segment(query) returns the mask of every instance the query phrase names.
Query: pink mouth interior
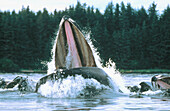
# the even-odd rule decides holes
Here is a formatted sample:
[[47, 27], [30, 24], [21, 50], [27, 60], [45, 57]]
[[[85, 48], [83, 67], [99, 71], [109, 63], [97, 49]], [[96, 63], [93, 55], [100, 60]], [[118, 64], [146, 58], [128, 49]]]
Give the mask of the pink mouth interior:
[[160, 80], [158, 80], [157, 83], [164, 89], [170, 89], [170, 85]]
[[67, 21], [65, 21], [64, 26], [65, 24], [65, 29], [67, 40], [68, 45], [70, 49], [72, 58], [72, 67], [76, 67], [74, 68], [78, 67], [82, 67], [82, 65], [79, 54], [78, 53], [78, 52], [74, 38], [72, 30], [69, 22]]

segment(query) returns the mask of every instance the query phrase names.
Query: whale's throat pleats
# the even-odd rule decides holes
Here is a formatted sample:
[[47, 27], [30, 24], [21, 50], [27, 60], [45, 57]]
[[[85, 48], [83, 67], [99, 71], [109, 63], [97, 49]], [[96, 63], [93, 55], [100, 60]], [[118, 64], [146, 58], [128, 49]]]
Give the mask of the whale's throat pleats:
[[[59, 33], [57, 39], [55, 53], [55, 63], [56, 69], [63, 68], [69, 68], [86, 67], [96, 67], [96, 63], [91, 49], [83, 35], [80, 31], [74, 24], [69, 21], [65, 20], [67, 21], [62, 22], [64, 23], [60, 26]], [[69, 67], [68, 65], [69, 61], [70, 62]], [[67, 58], [69, 55], [69, 60]]]

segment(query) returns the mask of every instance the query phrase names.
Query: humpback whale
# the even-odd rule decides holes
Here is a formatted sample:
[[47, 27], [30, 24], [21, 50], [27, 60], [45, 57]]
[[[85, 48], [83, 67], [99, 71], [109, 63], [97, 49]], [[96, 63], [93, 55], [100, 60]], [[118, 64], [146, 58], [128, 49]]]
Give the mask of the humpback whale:
[[81, 75], [84, 78], [91, 78], [95, 79], [102, 84], [111, 87], [109, 88], [113, 88], [112, 84], [111, 83], [111, 79], [107, 74], [105, 71], [98, 67], [97, 67], [95, 59], [93, 55], [92, 49], [90, 47], [83, 34], [80, 30], [77, 24], [70, 18], [66, 16], [64, 16], [61, 21], [58, 33], [56, 40], [55, 53], [55, 68], [56, 72], [45, 76], [40, 79], [37, 83], [35, 92], [37, 92], [41, 85], [45, 84], [48, 81], [58, 80], [60, 78], [66, 78], [69, 76]]
[[152, 86], [156, 89], [165, 89], [163, 90], [167, 89], [165, 90], [170, 90], [170, 77], [168, 76], [160, 75], [156, 75], [152, 77], [151, 80]]

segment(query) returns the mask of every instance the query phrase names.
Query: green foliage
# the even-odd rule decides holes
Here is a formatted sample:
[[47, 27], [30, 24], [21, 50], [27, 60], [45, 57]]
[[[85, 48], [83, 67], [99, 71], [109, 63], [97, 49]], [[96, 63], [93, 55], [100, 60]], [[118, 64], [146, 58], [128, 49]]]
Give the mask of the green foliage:
[[142, 7], [138, 10], [132, 8], [129, 2], [126, 6], [123, 2], [115, 5], [111, 2], [107, 5], [103, 15], [99, 10], [89, 6], [88, 7], [84, 4], [77, 2], [77, 6], [71, 6], [63, 11], [54, 10], [54, 13], [49, 13], [44, 7], [43, 11], [39, 11], [36, 13], [31, 11], [29, 7], [23, 8], [18, 13], [6, 11], [0, 13], [0, 56], [1, 60], [0, 67], [1, 67], [0, 71], [14, 71], [19, 68], [24, 69], [35, 69], [39, 70], [48, 68], [41, 63], [46, 63], [51, 60], [51, 55], [52, 43], [56, 35], [55, 34], [59, 25], [61, 18], [65, 15], [69, 15], [72, 19], [76, 21], [83, 30], [91, 32], [91, 39], [94, 45], [99, 53], [102, 60], [103, 66], [111, 58], [115, 62], [118, 69], [156, 69], [154, 68], [170, 69], [170, 59], [169, 55], [170, 51], [170, 30], [169, 26], [170, 20], [170, 10], [169, 5], [164, 11], [161, 15], [158, 15], [156, 8], [156, 4], [154, 3], [151, 4], [148, 10], [147, 10]]
[[0, 58], [0, 72], [18, 72], [20, 68], [18, 68], [20, 67], [11, 60], [6, 58], [2, 58], [1, 60]]

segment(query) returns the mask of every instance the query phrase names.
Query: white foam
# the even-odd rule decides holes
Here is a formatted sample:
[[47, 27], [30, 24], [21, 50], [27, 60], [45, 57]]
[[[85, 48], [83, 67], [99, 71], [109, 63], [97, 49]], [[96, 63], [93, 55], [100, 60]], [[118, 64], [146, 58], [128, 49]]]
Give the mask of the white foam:
[[109, 60], [106, 64], [106, 67], [102, 67], [100, 55], [97, 51], [97, 50], [92, 43], [91, 39], [90, 38], [90, 34], [91, 32], [87, 33], [86, 32], [85, 38], [86, 36], [86, 39], [92, 50], [97, 66], [98, 67], [104, 70], [112, 80], [111, 83], [112, 81], [113, 86], [115, 86], [115, 91], [119, 92], [119, 88], [124, 94], [128, 94], [130, 93], [128, 89], [125, 87], [123, 79], [121, 76], [120, 72], [117, 70], [116, 69], [116, 65], [110, 58]]
[[71, 65], [72, 58], [71, 54], [70, 47], [68, 49], [68, 53], [66, 57], [66, 68], [69, 69]]
[[116, 69], [115, 63], [113, 61], [112, 62], [110, 58], [109, 60], [106, 64], [106, 68], [105, 66], [103, 69], [108, 75], [112, 80], [113, 84], [117, 84], [114, 86], [116, 86], [116, 90], [120, 90], [125, 94], [130, 94], [130, 92], [125, 86], [124, 81], [119, 71], [117, 70]]
[[96, 80], [94, 79], [84, 79], [82, 76], [78, 75], [74, 76], [76, 77], [70, 76], [68, 76], [68, 77], [64, 79], [60, 79], [54, 82], [54, 83], [51, 81], [46, 82], [44, 85], [41, 85], [38, 92], [43, 96], [53, 98], [74, 98], [81, 97], [92, 96], [90, 95], [98, 92], [102, 92], [101, 91], [109, 89], [109, 87], [101, 84]]
[[150, 91], [143, 92], [142, 94], [150, 96], [153, 95], [160, 95], [164, 93], [160, 90], [154, 91], [148, 90]]

